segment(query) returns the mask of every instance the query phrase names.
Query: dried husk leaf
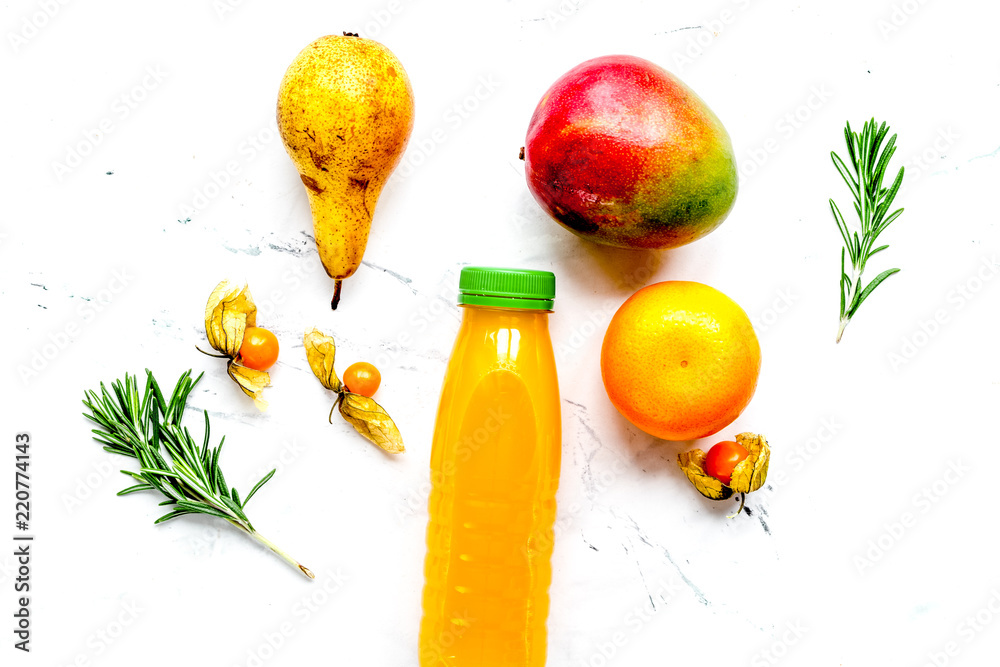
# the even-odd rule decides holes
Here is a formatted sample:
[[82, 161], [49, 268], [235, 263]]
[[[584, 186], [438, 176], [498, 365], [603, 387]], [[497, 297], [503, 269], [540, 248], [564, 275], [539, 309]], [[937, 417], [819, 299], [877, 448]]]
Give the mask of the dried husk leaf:
[[360, 434], [387, 452], [395, 454], [405, 451], [400, 433], [393, 421], [382, 407], [371, 398], [345, 391], [342, 395], [339, 405], [340, 413]]
[[253, 399], [256, 406], [262, 412], [266, 410], [268, 403], [262, 397], [264, 388], [270, 385], [270, 377], [267, 372], [253, 369], [238, 364], [234, 361], [230, 361], [228, 367], [229, 375], [240, 387], [244, 392]]
[[758, 490], [765, 483], [769, 465], [770, 453], [768, 444], [763, 436], [747, 432], [736, 435], [736, 442], [746, 448], [749, 453], [748, 457], [735, 466], [731, 479], [730, 486], [735, 492], [748, 493]]
[[715, 500], [725, 500], [733, 495], [733, 489], [725, 485], [717, 479], [707, 474], [704, 469], [706, 453], [700, 449], [696, 449], [678, 454], [678, 465], [694, 486], [703, 496]]
[[303, 341], [308, 362], [314, 374], [326, 388], [337, 392], [341, 391], [341, 383], [335, 371], [334, 366], [336, 348], [334, 339], [314, 328], [305, 333]]
[[237, 286], [224, 279], [215, 287], [206, 304], [205, 321], [206, 332], [209, 343], [213, 348], [231, 358], [236, 358], [242, 345], [245, 329], [249, 326], [256, 326], [256, 308], [247, 285]]

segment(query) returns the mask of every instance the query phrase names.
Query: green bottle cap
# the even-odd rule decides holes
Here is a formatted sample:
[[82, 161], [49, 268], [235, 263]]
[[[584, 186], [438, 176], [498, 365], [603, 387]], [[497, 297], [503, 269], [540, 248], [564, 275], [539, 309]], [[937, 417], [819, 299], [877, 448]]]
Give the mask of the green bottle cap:
[[525, 309], [552, 310], [555, 293], [555, 275], [547, 271], [469, 266], [465, 266], [460, 273], [458, 304], [463, 305], [474, 305]]

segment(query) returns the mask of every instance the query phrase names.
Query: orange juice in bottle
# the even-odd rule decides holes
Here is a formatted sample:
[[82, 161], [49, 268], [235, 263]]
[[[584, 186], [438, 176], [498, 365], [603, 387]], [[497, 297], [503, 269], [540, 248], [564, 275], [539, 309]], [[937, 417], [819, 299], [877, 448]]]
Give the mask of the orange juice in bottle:
[[560, 406], [555, 363], [547, 322], [554, 300], [555, 276], [549, 272], [465, 266], [461, 273], [459, 301], [464, 313], [442, 389], [431, 454], [431, 488], [419, 661], [421, 667], [544, 667], [546, 658], [546, 627], [561, 442]]

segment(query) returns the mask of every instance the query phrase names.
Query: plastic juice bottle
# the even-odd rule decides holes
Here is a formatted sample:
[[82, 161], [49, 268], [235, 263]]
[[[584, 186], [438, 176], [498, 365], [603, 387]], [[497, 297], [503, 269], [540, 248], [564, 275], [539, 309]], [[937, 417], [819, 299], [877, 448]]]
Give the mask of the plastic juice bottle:
[[423, 667], [543, 667], [546, 659], [546, 637], [556, 492], [560, 470], [561, 426], [557, 377], [547, 318], [553, 304], [556, 277], [550, 272], [468, 267], [461, 270], [459, 303], [464, 313], [443, 386], [431, 453], [432, 490], [430, 496], [419, 664]]

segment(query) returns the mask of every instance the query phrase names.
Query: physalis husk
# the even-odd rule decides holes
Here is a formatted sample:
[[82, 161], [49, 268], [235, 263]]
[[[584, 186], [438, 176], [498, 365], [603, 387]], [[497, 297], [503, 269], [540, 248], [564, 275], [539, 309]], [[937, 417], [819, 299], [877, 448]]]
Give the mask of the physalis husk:
[[706, 455], [700, 448], [678, 454], [678, 465], [697, 490], [706, 497], [715, 500], [724, 500], [729, 498], [735, 493], [741, 493], [741, 503], [736, 515], [742, 510], [746, 494], [757, 490], [765, 483], [769, 465], [770, 453], [768, 444], [763, 436], [747, 432], [736, 435], [735, 440], [748, 451], [748, 457], [734, 467], [729, 485], [707, 474], [704, 467]]
[[239, 286], [224, 280], [215, 287], [206, 304], [205, 317], [206, 334], [210, 345], [221, 354], [216, 356], [228, 358], [227, 373], [254, 402], [261, 411], [267, 410], [267, 403], [262, 397], [263, 389], [271, 384], [268, 372], [248, 368], [240, 363], [239, 354], [246, 328], [256, 326], [256, 308], [247, 285]]
[[310, 367], [323, 386], [339, 394], [329, 414], [332, 423], [333, 408], [338, 408], [342, 416], [362, 435], [385, 451], [393, 454], [405, 451], [400, 432], [388, 413], [375, 401], [371, 398], [348, 391], [339, 379], [334, 368], [336, 349], [334, 339], [315, 329], [306, 332], [303, 339], [306, 354]]

